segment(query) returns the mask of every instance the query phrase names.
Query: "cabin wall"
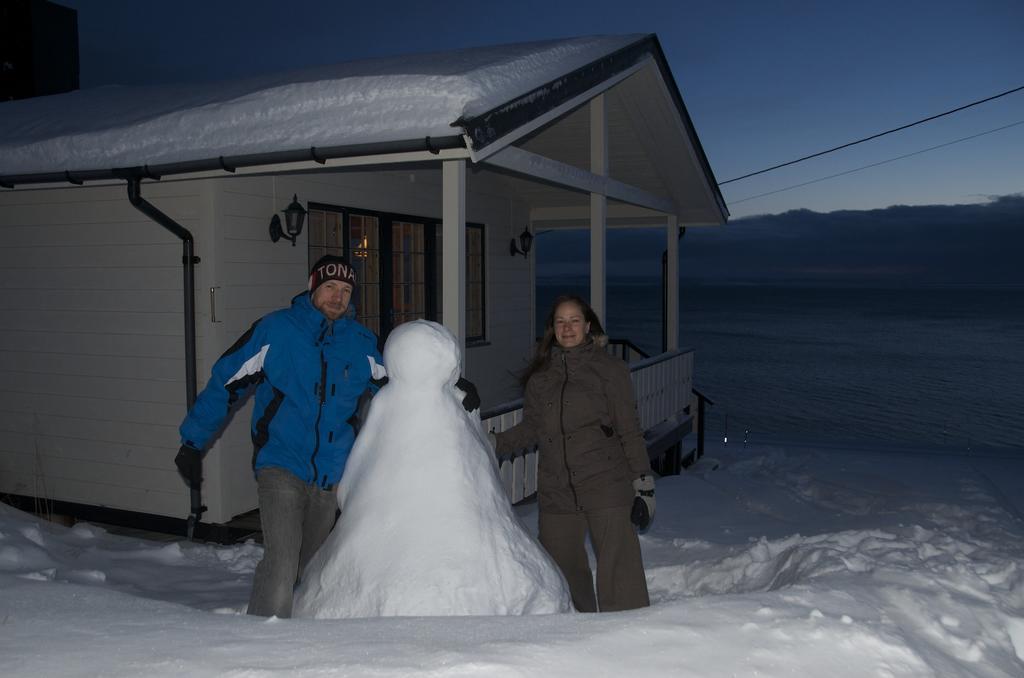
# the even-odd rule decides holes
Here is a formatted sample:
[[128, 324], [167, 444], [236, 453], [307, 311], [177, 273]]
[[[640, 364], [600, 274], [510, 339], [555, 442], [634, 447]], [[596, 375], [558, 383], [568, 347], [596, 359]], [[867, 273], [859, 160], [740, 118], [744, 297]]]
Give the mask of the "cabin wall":
[[[232, 177], [210, 181], [214, 240], [204, 261], [202, 287], [197, 282], [197, 325], [209, 325], [199, 367], [200, 389], [205, 385], [212, 362], [261, 315], [290, 304], [291, 297], [304, 289], [308, 268], [306, 228], [294, 247], [284, 240], [272, 244], [266, 230], [272, 215], [284, 209], [295, 194], [304, 206], [311, 202], [440, 219], [442, 198], [440, 170], [300, 174], [274, 177]], [[484, 224], [488, 257], [485, 267], [487, 304], [486, 341], [468, 348], [464, 354], [464, 374], [478, 386], [485, 408], [518, 397], [519, 390], [512, 373], [522, 366], [532, 347], [532, 260], [509, 256], [508, 240], [526, 225], [527, 209], [504, 196], [500, 184], [469, 172], [467, 192], [467, 220]], [[207, 493], [211, 495], [211, 521], [223, 522], [256, 506], [255, 485], [251, 475], [252, 447], [249, 434], [251, 401], [235, 414], [207, 457]], [[215, 287], [216, 322], [211, 322], [209, 287]], [[213, 514], [213, 484], [223, 505]]]
[[[293, 248], [288, 240], [271, 243], [267, 229], [271, 216], [290, 202], [292, 193], [284, 196], [285, 191], [300, 192], [305, 186], [287, 179], [267, 177], [240, 177], [208, 180], [207, 211], [211, 219], [208, 237], [200, 249], [205, 250], [196, 297], [197, 333], [205, 337], [198, 347], [197, 376], [200, 391], [206, 386], [213, 364], [257, 319], [270, 312], [289, 305], [292, 297], [304, 289], [308, 269], [305, 245], [301, 242]], [[211, 508], [206, 520], [221, 523], [257, 507], [255, 482], [252, 469], [252, 445], [250, 431], [253, 400], [247, 397], [232, 415], [224, 429], [210, 447], [204, 462], [205, 480], [204, 501]]]
[[470, 176], [467, 194], [467, 212], [469, 221], [485, 223], [488, 256], [485, 270], [487, 303], [487, 346], [471, 346], [466, 353], [467, 375], [479, 386], [484, 409], [519, 398], [522, 394], [517, 374], [525, 367], [534, 347], [534, 252], [525, 258], [520, 255], [510, 256], [509, 241], [519, 236], [529, 223], [529, 210], [526, 204], [501, 196], [500, 185], [495, 186], [484, 176]]
[[[130, 206], [124, 184], [0, 192], [0, 394], [0, 492], [181, 517], [188, 513], [188, 494], [172, 463], [178, 442], [176, 428], [185, 410], [181, 241]], [[143, 186], [144, 196], [188, 229], [197, 230], [200, 218], [199, 185], [195, 182]]]
[[[239, 251], [231, 255], [232, 267], [227, 273], [232, 285], [221, 288], [230, 312], [239, 311], [244, 317], [235, 322], [235, 329], [246, 330], [256, 310], [270, 310], [288, 304], [293, 293], [302, 289], [307, 271], [307, 231], [303, 231], [295, 248], [285, 241], [272, 244], [265, 232], [272, 213], [283, 210], [296, 194], [303, 205], [312, 202], [433, 218], [441, 218], [441, 173], [437, 170], [412, 172], [390, 171], [233, 178], [218, 180], [220, 200], [225, 202], [217, 220], [226, 230], [222, 246]], [[533, 258], [509, 255], [509, 240], [528, 224], [528, 210], [502, 193], [503, 187], [491, 177], [470, 172], [467, 176], [467, 221], [483, 223], [488, 257], [485, 266], [487, 305], [486, 340], [465, 350], [464, 358], [466, 375], [477, 384], [486, 407], [518, 396], [519, 390], [512, 372], [521, 368], [532, 348], [532, 290]], [[261, 279], [273, 274], [273, 285], [258, 285], [251, 275]], [[258, 254], [279, 252], [287, 247], [289, 256]]]
[[[181, 241], [129, 205], [125, 184], [0, 192], [0, 435], [0, 492], [184, 518], [189, 510], [188, 492], [172, 464], [179, 442], [177, 429], [186, 410]], [[267, 230], [270, 218], [297, 194], [301, 201], [441, 218], [440, 170], [236, 177], [144, 183], [143, 196], [194, 234], [196, 256], [197, 388], [204, 389], [213, 363], [258, 317], [283, 306], [304, 289], [308, 268], [306, 231], [293, 248], [288, 241], [270, 242]], [[513, 372], [522, 366], [532, 346], [532, 258], [510, 257], [507, 242], [527, 225], [527, 208], [509, 199], [496, 179], [468, 172], [467, 220], [485, 224], [487, 317], [485, 341], [464, 351], [464, 374], [477, 384], [486, 408], [518, 396]], [[250, 435], [251, 399], [247, 399], [212, 445], [204, 461], [204, 521], [221, 523], [256, 507]]]

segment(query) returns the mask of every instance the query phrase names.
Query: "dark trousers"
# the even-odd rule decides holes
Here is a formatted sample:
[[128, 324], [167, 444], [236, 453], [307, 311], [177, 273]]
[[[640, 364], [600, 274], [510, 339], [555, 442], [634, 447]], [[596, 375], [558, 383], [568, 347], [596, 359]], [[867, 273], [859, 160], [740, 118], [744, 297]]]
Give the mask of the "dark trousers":
[[334, 524], [337, 512], [336, 492], [307, 484], [286, 470], [274, 467], [266, 467], [257, 472], [258, 496], [264, 548], [264, 554], [255, 571], [253, 587], [247, 612], [252, 615], [286, 617], [291, 617], [295, 584], [306, 565], [328, 536]]
[[[539, 512], [539, 537], [541, 543], [556, 562], [568, 582], [575, 607], [581, 612], [612, 611], [645, 607], [650, 604], [638, 538], [630, 518], [630, 507], [616, 508], [563, 514]], [[588, 530], [597, 561], [597, 597], [595, 601], [593, 576], [590, 569], [585, 540]]]

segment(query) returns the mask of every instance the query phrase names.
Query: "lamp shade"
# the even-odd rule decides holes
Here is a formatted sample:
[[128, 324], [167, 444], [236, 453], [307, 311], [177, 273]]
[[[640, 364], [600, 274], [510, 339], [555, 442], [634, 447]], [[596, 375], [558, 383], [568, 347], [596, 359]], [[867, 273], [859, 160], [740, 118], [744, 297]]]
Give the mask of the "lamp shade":
[[528, 254], [532, 245], [533, 235], [524, 227], [524, 231], [519, 235], [520, 247], [524, 255]]
[[297, 200], [297, 194], [293, 194], [293, 200], [284, 211], [285, 219], [285, 227], [289, 238], [294, 242], [295, 238], [301, 233], [305, 217], [307, 212]]

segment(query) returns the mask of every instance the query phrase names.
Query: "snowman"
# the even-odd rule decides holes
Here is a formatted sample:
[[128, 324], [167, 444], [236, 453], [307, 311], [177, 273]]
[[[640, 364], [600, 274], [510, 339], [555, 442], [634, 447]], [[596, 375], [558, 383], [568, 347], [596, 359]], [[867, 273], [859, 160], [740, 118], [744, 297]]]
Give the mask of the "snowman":
[[567, 585], [554, 562], [519, 522], [499, 482], [496, 459], [481, 426], [478, 413], [467, 413], [461, 405], [461, 394], [454, 386], [461, 372], [461, 355], [453, 335], [441, 325], [423, 320], [402, 324], [390, 334], [383, 352], [390, 380], [376, 395], [352, 451], [337, 493], [341, 515], [334, 529], [305, 570], [294, 601], [295, 617], [340, 618], [383, 616], [511, 615], [567, 612], [573, 610]]

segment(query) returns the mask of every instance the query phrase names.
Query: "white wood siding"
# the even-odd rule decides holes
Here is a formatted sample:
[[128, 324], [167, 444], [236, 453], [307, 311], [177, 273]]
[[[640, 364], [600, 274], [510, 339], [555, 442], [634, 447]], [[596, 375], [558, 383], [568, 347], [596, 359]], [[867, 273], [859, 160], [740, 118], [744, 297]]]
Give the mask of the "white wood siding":
[[509, 241], [520, 234], [528, 224], [528, 209], [526, 204], [510, 200], [499, 192], [500, 186], [492, 185], [485, 174], [468, 175], [467, 220], [485, 224], [485, 238], [487, 257], [485, 268], [485, 291], [487, 307], [487, 345], [469, 347], [465, 357], [467, 377], [478, 386], [484, 407], [489, 407], [522, 395], [516, 376], [525, 365], [533, 349], [533, 265], [535, 252], [526, 257], [509, 255]]
[[[216, 322], [205, 334], [208, 339], [199, 368], [200, 388], [204, 387], [212, 362], [261, 315], [290, 304], [290, 299], [304, 288], [308, 269], [306, 228], [294, 248], [287, 240], [271, 244], [266, 230], [273, 212], [283, 210], [295, 194], [305, 206], [311, 202], [440, 219], [442, 203], [440, 171], [349, 172], [334, 174], [309, 174], [272, 177], [233, 177], [213, 181], [215, 252], [203, 258], [204, 282], [197, 286], [197, 323], [210, 325], [210, 286], [216, 287]], [[502, 187], [470, 172], [467, 190], [467, 221], [483, 223], [488, 258], [485, 267], [487, 310], [486, 343], [470, 347], [464, 354], [464, 373], [477, 384], [485, 406], [518, 396], [519, 392], [513, 373], [523, 365], [532, 347], [531, 261], [508, 255], [508, 240], [526, 226], [527, 208], [501, 195]], [[210, 521], [221, 522], [256, 507], [255, 485], [251, 473], [252, 449], [249, 433], [251, 403], [235, 415], [207, 458], [207, 489]], [[214, 513], [215, 494], [223, 504]]]
[[[184, 516], [188, 506], [187, 493], [171, 462], [177, 446], [176, 429], [185, 408], [181, 242], [130, 206], [124, 185], [0, 192], [0, 475], [0, 491], [158, 514]], [[198, 220], [197, 183], [145, 185], [143, 195], [183, 225], [195, 231]]]
[[[188, 492], [173, 466], [185, 401], [181, 242], [129, 205], [124, 184], [0, 192], [0, 442], [0, 491], [182, 518], [189, 512]], [[295, 193], [303, 204], [314, 202], [441, 219], [440, 170], [235, 177], [143, 184], [142, 196], [194, 233], [196, 265], [197, 379], [200, 392], [205, 386], [213, 363], [258, 317], [285, 305], [304, 288], [308, 268], [306, 231], [293, 248], [287, 240], [271, 244], [266, 230], [273, 212], [283, 210]], [[527, 226], [528, 208], [509, 199], [500, 178], [470, 171], [467, 190], [467, 220], [485, 224], [486, 341], [465, 351], [465, 375], [478, 385], [485, 407], [519, 396], [514, 373], [522, 367], [532, 347], [532, 259], [508, 256], [508, 240]], [[208, 522], [222, 522], [257, 507], [249, 430], [250, 401], [235, 414], [206, 456], [203, 495]]]
[[[205, 387], [213, 364], [257, 319], [270, 312], [289, 305], [292, 297], [305, 288], [307, 262], [304, 238], [294, 248], [288, 240], [271, 243], [267, 229], [271, 216], [286, 207], [294, 191], [303, 194], [303, 187], [286, 178], [258, 177], [211, 179], [212, 195], [208, 198], [213, 216], [211, 251], [206, 260], [203, 286], [197, 289], [197, 323], [206, 326], [208, 340], [200, 350], [203, 357], [197, 369], [200, 389]], [[252, 470], [252, 445], [250, 433], [252, 402], [250, 397], [233, 415], [229, 423], [206, 457], [207, 479], [204, 498], [211, 507], [209, 522], [223, 522], [257, 507], [255, 479]], [[216, 305], [214, 323], [211, 317], [211, 303]], [[217, 511], [213, 510], [213, 499], [218, 502]], [[210, 287], [216, 288], [211, 299]]]

